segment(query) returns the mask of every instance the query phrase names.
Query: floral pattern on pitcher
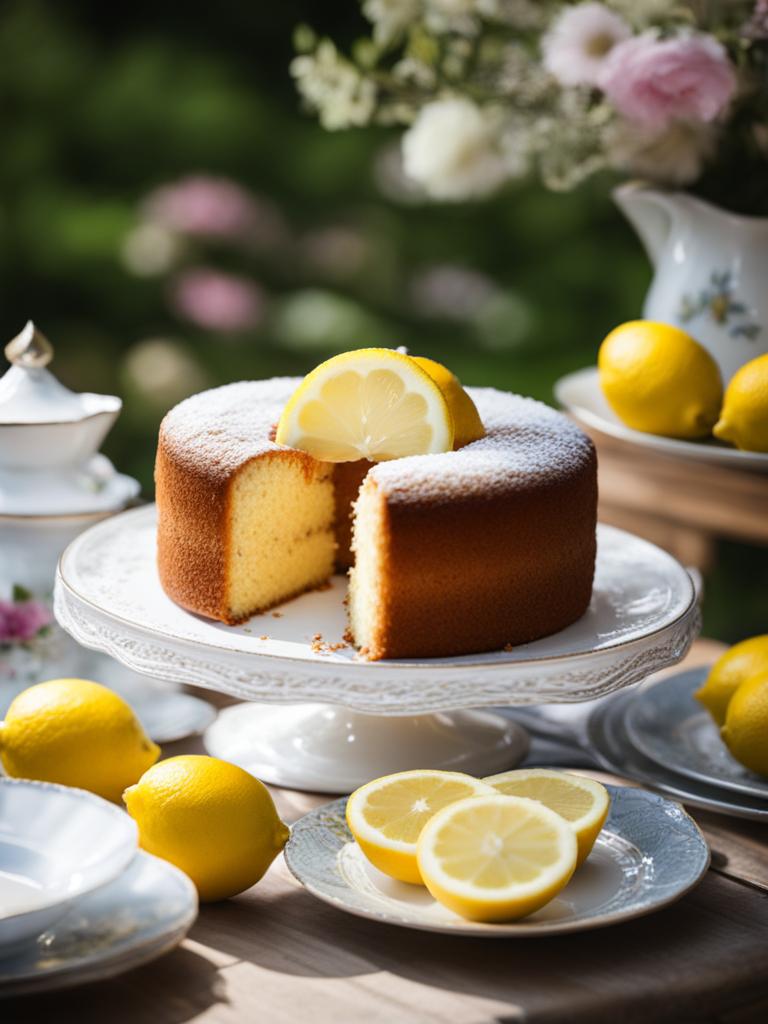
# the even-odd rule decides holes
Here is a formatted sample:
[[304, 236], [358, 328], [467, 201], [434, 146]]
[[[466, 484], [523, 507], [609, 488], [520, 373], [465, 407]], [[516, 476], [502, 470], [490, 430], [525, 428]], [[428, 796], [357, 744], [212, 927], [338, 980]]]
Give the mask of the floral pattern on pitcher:
[[730, 336], [755, 340], [762, 331], [762, 325], [743, 319], [750, 311], [746, 305], [735, 297], [734, 286], [731, 272], [727, 270], [719, 271], [713, 270], [710, 275], [709, 284], [695, 296], [688, 294], [682, 296], [678, 312], [678, 316], [681, 322], [686, 324], [702, 315], [708, 315], [712, 321], [720, 325], [727, 326]]

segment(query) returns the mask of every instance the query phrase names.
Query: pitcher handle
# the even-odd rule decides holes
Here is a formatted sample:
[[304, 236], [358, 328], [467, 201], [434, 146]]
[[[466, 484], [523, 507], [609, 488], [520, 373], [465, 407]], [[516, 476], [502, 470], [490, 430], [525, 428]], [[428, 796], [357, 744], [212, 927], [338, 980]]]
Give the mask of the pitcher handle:
[[674, 195], [669, 195], [644, 187], [637, 183], [626, 183], [613, 190], [613, 195], [615, 202], [636, 230], [654, 267], [656, 266], [666, 246], [677, 211]]

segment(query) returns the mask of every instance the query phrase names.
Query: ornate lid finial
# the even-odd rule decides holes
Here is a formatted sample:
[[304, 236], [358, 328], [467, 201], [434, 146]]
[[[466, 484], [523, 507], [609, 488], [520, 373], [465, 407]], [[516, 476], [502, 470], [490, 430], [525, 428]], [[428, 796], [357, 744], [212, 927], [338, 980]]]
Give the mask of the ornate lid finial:
[[5, 354], [8, 360], [14, 365], [26, 368], [44, 368], [52, 360], [54, 353], [53, 347], [49, 340], [37, 328], [30, 319], [18, 335], [5, 346]]

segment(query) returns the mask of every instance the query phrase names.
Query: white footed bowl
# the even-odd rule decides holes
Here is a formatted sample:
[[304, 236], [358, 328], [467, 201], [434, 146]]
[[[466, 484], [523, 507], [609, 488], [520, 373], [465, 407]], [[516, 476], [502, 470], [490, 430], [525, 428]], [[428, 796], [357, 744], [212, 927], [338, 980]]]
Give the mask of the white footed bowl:
[[56, 784], [3, 777], [0, 781], [0, 955], [9, 947], [39, 935], [65, 913], [76, 898], [114, 880], [130, 863], [137, 851], [137, 829], [133, 820], [119, 808], [89, 792]]

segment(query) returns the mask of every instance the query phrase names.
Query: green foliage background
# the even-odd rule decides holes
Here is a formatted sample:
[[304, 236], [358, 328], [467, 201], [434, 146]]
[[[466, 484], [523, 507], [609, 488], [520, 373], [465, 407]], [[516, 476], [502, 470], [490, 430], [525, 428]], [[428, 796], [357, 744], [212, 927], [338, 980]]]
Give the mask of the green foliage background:
[[[345, 348], [373, 343], [400, 344], [448, 363], [466, 383], [491, 383], [552, 401], [552, 384], [561, 374], [592, 362], [601, 339], [614, 324], [638, 314], [650, 272], [639, 245], [610, 202], [607, 181], [596, 181], [573, 195], [552, 195], [533, 185], [508, 191], [490, 201], [473, 205], [412, 205], [386, 199], [372, 171], [390, 137], [382, 130], [328, 134], [302, 113], [288, 73], [293, 25], [305, 20], [343, 42], [353, 40], [364, 29], [355, 0], [250, 5], [224, 0], [213, 6], [188, 2], [105, 4], [99, 0], [7, 0], [0, 8], [0, 91], [4, 140], [0, 172], [0, 317], [3, 337], [11, 338], [31, 316], [56, 345], [56, 371], [71, 387], [122, 394], [126, 407], [105, 449], [120, 469], [138, 477], [150, 497], [156, 430], [165, 408], [183, 396], [186, 380], [160, 394], [130, 373], [130, 353], [147, 337], [172, 338], [189, 359], [188, 390], [246, 378], [305, 372], [323, 357]], [[206, 261], [257, 277], [269, 297], [268, 314], [257, 330], [227, 337], [199, 330], [173, 313], [163, 279], [131, 275], [120, 257], [125, 238], [137, 222], [137, 205], [149, 189], [193, 172], [229, 176], [278, 205], [292, 239], [282, 250], [245, 259], [225, 250], [206, 254]], [[727, 544], [708, 588], [707, 632], [730, 640], [766, 629], [766, 554]], [[494, 279], [502, 298], [479, 325], [421, 312], [412, 301], [413, 281], [434, 264], [461, 265]], [[367, 257], [353, 273], [335, 276], [302, 256], [302, 239], [314, 231], [342, 225], [363, 238]], [[327, 307], [337, 310], [326, 332], [300, 321], [311, 317], [318, 288]]]

